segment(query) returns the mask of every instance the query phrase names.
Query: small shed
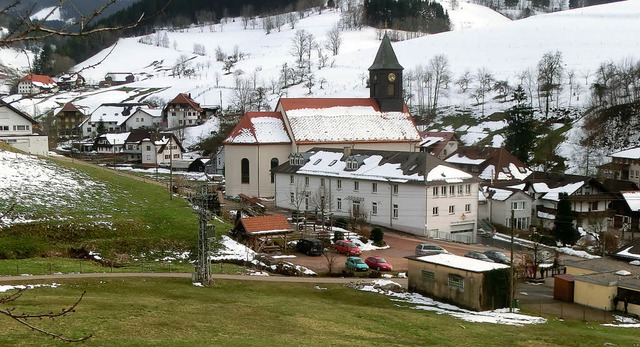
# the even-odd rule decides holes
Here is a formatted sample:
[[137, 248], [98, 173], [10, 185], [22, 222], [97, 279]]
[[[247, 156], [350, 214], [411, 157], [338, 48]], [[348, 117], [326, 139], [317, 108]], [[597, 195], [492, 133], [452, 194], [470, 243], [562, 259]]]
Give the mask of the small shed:
[[408, 286], [410, 290], [463, 307], [478, 311], [500, 308], [509, 306], [509, 289], [510, 273], [508, 265], [483, 261], [451, 254], [438, 254], [426, 256], [408, 256]]
[[248, 246], [257, 252], [268, 252], [279, 251], [280, 247], [274, 241], [275, 238], [281, 238], [286, 251], [287, 235], [295, 231], [284, 215], [280, 214], [274, 215], [248, 217], [240, 218], [234, 228], [234, 232], [238, 238], [243, 239], [247, 242]]
[[569, 274], [562, 274], [554, 276], [554, 289], [553, 294], [555, 300], [572, 303], [574, 295], [574, 276]]

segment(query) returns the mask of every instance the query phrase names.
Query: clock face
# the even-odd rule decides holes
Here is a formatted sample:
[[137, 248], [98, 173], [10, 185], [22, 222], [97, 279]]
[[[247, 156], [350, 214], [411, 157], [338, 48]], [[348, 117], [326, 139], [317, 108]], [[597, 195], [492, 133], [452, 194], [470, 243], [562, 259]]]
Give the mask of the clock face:
[[396, 80], [396, 75], [393, 73], [389, 73], [388, 76], [388, 81], [393, 82]]

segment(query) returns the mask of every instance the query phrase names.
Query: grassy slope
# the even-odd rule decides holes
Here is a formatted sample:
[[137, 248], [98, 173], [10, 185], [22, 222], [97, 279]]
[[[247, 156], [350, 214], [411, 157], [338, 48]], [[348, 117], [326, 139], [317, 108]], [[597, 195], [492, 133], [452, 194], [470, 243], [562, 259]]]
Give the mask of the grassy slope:
[[[170, 198], [170, 194], [164, 187], [139, 181], [112, 171], [56, 160], [58, 164], [87, 174], [93, 179], [104, 183], [106, 192], [96, 192], [96, 194], [106, 194], [110, 197], [109, 202], [98, 205], [91, 198], [72, 202], [74, 207], [57, 210], [55, 220], [24, 224], [17, 224], [3, 230], [0, 236], [0, 257], [17, 258], [59, 255], [68, 257], [71, 249], [82, 249], [100, 252], [106, 257], [112, 260], [118, 255], [136, 255], [153, 250], [183, 250], [194, 249], [197, 242], [197, 217], [186, 201], [180, 198]], [[226, 226], [218, 223], [217, 230], [227, 230]], [[91, 213], [87, 212], [86, 206], [91, 206]]]
[[[620, 345], [631, 346], [637, 343], [637, 329], [603, 327], [596, 324], [571, 321], [551, 321], [546, 324], [520, 327], [465, 322], [448, 316], [406, 307], [378, 294], [358, 291], [339, 285], [323, 285], [327, 290], [316, 290], [314, 284], [220, 281], [210, 288], [193, 287], [188, 281], [177, 279], [108, 279], [96, 280], [70, 281], [55, 289], [41, 288], [27, 291], [19, 301], [18, 311], [49, 310], [69, 306], [85, 289], [88, 293], [76, 312], [71, 316], [53, 321], [36, 322], [71, 337], [90, 333], [94, 335], [86, 346], [295, 346], [347, 345], [380, 346], [407, 345], [438, 346], [585, 346]], [[3, 327], [0, 331], [0, 341], [13, 346], [42, 345], [57, 345], [49, 338], [38, 336], [13, 322], [1, 319]]]

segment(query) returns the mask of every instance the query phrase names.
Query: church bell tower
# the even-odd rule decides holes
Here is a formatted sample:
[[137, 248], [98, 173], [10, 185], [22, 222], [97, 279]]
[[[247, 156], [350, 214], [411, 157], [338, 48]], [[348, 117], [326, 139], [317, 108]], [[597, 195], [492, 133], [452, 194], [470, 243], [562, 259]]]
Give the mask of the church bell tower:
[[404, 103], [403, 98], [402, 74], [403, 68], [399, 63], [392, 47], [388, 35], [385, 33], [373, 63], [369, 69], [369, 77], [370, 97], [377, 101], [382, 112], [402, 112]]

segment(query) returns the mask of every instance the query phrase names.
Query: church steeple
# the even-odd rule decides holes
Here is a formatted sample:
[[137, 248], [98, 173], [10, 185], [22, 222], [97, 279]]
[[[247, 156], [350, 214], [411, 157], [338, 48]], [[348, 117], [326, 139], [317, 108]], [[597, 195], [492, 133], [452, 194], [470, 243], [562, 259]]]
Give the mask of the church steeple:
[[376, 99], [380, 107], [381, 111], [386, 112], [395, 111], [400, 113], [403, 109], [403, 103], [402, 74], [403, 68], [399, 63], [392, 47], [388, 35], [385, 33], [373, 63], [369, 69], [369, 75], [370, 97]]

